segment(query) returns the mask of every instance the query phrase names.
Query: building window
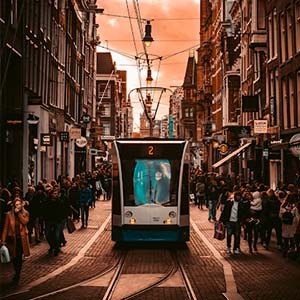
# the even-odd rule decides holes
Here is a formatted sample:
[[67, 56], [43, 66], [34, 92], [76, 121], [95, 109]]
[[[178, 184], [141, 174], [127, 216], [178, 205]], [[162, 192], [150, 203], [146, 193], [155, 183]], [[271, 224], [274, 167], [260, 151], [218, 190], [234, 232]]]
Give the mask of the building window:
[[279, 75], [278, 70], [276, 67], [275, 74], [275, 92], [274, 97], [275, 102], [274, 104], [275, 112], [274, 125], [278, 125], [279, 123], [279, 111], [280, 113], [279, 104], [279, 100], [278, 102], [279, 94]]
[[292, 13], [290, 9], [287, 12], [287, 37], [288, 45], [287, 43], [288, 59], [289, 59], [293, 57], [293, 30], [292, 17]]
[[271, 60], [274, 56], [274, 52], [273, 37], [274, 31], [273, 33], [272, 15], [270, 15], [268, 19], [268, 33], [269, 49], [269, 57]]
[[274, 53], [274, 57], [277, 57], [278, 55], [278, 32], [277, 28], [278, 24], [277, 19], [277, 12], [275, 8], [273, 11], [273, 23], [272, 21], [273, 29], [273, 41]]
[[110, 136], [111, 134], [111, 126], [110, 122], [102, 122], [102, 127], [103, 125], [102, 132], [104, 136]]
[[111, 97], [111, 86], [110, 84], [106, 82], [104, 83], [99, 83], [98, 81], [97, 86], [97, 98], [99, 102], [102, 98], [110, 99]]
[[283, 12], [280, 16], [280, 37], [281, 55], [281, 62], [285, 62], [286, 60], [287, 53], [286, 50], [287, 43], [286, 40], [286, 28], [285, 15]]
[[295, 116], [296, 111], [295, 110], [295, 105], [294, 88], [294, 79], [293, 77], [289, 77], [289, 86], [288, 84], [289, 92], [289, 97], [288, 102], [289, 100], [290, 119], [290, 128], [294, 128], [296, 127]]
[[299, 128], [300, 126], [300, 71], [298, 71], [297, 76], [297, 85], [296, 89], [297, 93], [296, 98], [296, 104], [297, 118], [297, 123]]
[[106, 103], [101, 105], [103, 106], [102, 107], [101, 116], [106, 117], [111, 117], [111, 105]]
[[189, 108], [185, 108], [184, 113], [185, 111], [185, 118], [190, 119], [194, 117], [194, 111], [192, 107], [187, 107]]
[[17, 0], [12, 0], [10, 1], [11, 3], [10, 18], [11, 24], [13, 27], [17, 27], [18, 26], [17, 22], [18, 24], [18, 11]]
[[285, 79], [283, 79], [282, 82], [282, 93], [283, 111], [283, 129], [288, 129], [288, 116], [289, 112], [288, 107], [288, 102], [287, 87], [287, 83]]
[[[300, 52], [300, 37], [299, 39], [300, 33], [300, 1], [298, 1], [295, 6], [295, 25], [296, 47], [296, 52]], [[298, 86], [298, 90], [300, 87], [300, 86]]]
[[258, 29], [266, 29], [265, 18], [265, 0], [256, 0], [258, 1], [257, 4], [257, 23]]

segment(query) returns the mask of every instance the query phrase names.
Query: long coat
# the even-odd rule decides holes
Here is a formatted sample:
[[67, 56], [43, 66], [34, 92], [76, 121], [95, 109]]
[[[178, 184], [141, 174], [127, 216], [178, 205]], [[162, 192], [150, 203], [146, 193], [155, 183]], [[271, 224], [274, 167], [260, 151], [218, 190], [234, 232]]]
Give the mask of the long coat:
[[[2, 243], [6, 243], [9, 250], [10, 255], [13, 259], [16, 255], [16, 238], [15, 225], [16, 221], [15, 219], [16, 217], [13, 211], [10, 211], [6, 214], [4, 226], [1, 239]], [[29, 222], [29, 213], [25, 210], [23, 210], [23, 211], [17, 214], [18, 220], [19, 218], [20, 228], [20, 233], [24, 256], [29, 256], [30, 254], [30, 245], [28, 235], [27, 223]]]

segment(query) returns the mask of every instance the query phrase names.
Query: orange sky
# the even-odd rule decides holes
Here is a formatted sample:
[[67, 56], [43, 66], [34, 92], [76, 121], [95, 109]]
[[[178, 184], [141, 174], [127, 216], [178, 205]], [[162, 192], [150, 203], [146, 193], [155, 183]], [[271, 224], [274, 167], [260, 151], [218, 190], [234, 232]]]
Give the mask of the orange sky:
[[[188, 57], [193, 51], [183, 51], [189, 48], [199, 44], [199, 8], [200, 0], [138, 0], [141, 18], [151, 20], [153, 42], [151, 46], [146, 49], [152, 62], [152, 76], [154, 80], [151, 86], [156, 86], [168, 88], [171, 86], [177, 86], [182, 85], [184, 77]], [[135, 57], [145, 57], [136, 19], [132, 19], [132, 24], [137, 50], [134, 44], [126, 2], [126, 0], [98, 0], [98, 7], [104, 8], [104, 14], [97, 17], [97, 21], [99, 25], [98, 32], [101, 42], [101, 46], [116, 50], [111, 52], [116, 63], [118, 70], [127, 70], [127, 84], [128, 92], [141, 86], [146, 86], [146, 68], [142, 68], [139, 73]], [[158, 120], [162, 116], [168, 113], [168, 100], [171, 93], [164, 93], [157, 115]], [[135, 117], [135, 128], [137, 125], [137, 119], [141, 109], [138, 98], [135, 99], [135, 92], [131, 92], [131, 96]], [[128, 5], [131, 17], [136, 17], [135, 11], [133, 5], [133, 0], [127, 0]], [[155, 107], [155, 98], [158, 99], [158, 95], [153, 95]], [[144, 33], [145, 23], [142, 23], [142, 30]], [[99, 47], [97, 51], [108, 51]], [[181, 54], [174, 55], [182, 50]]]

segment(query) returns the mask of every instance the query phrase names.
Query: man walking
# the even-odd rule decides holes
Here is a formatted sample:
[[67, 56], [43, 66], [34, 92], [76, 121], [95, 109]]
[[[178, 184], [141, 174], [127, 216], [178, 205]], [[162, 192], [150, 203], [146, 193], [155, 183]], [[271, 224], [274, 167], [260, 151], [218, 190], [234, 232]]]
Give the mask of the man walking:
[[229, 197], [225, 204], [224, 209], [221, 214], [220, 221], [226, 224], [227, 244], [227, 253], [230, 254], [231, 252], [231, 242], [232, 234], [234, 237], [234, 245], [233, 250], [235, 255], [240, 253], [240, 242], [241, 224], [241, 220], [243, 220], [243, 211], [241, 202], [242, 196], [241, 192], [236, 191], [233, 198]]

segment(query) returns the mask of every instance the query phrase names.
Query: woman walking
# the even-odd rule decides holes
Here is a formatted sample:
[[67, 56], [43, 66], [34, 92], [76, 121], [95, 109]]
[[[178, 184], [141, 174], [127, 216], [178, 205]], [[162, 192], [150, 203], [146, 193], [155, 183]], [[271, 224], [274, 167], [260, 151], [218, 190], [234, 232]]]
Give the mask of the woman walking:
[[290, 249], [292, 251], [295, 246], [295, 243], [294, 238], [299, 220], [299, 213], [298, 209], [296, 205], [296, 200], [293, 193], [287, 195], [280, 208], [280, 212], [279, 215], [282, 221], [282, 227], [283, 249], [283, 257], [286, 257]]
[[30, 256], [30, 249], [29, 242], [27, 225], [29, 221], [29, 213], [24, 209], [22, 201], [19, 197], [15, 197], [14, 202], [13, 200], [12, 210], [7, 213], [6, 216], [1, 240], [1, 244], [6, 244], [9, 250], [10, 255], [12, 259], [15, 274], [13, 278], [13, 283], [17, 284], [20, 279], [20, 275], [22, 267], [22, 255], [26, 256]]

